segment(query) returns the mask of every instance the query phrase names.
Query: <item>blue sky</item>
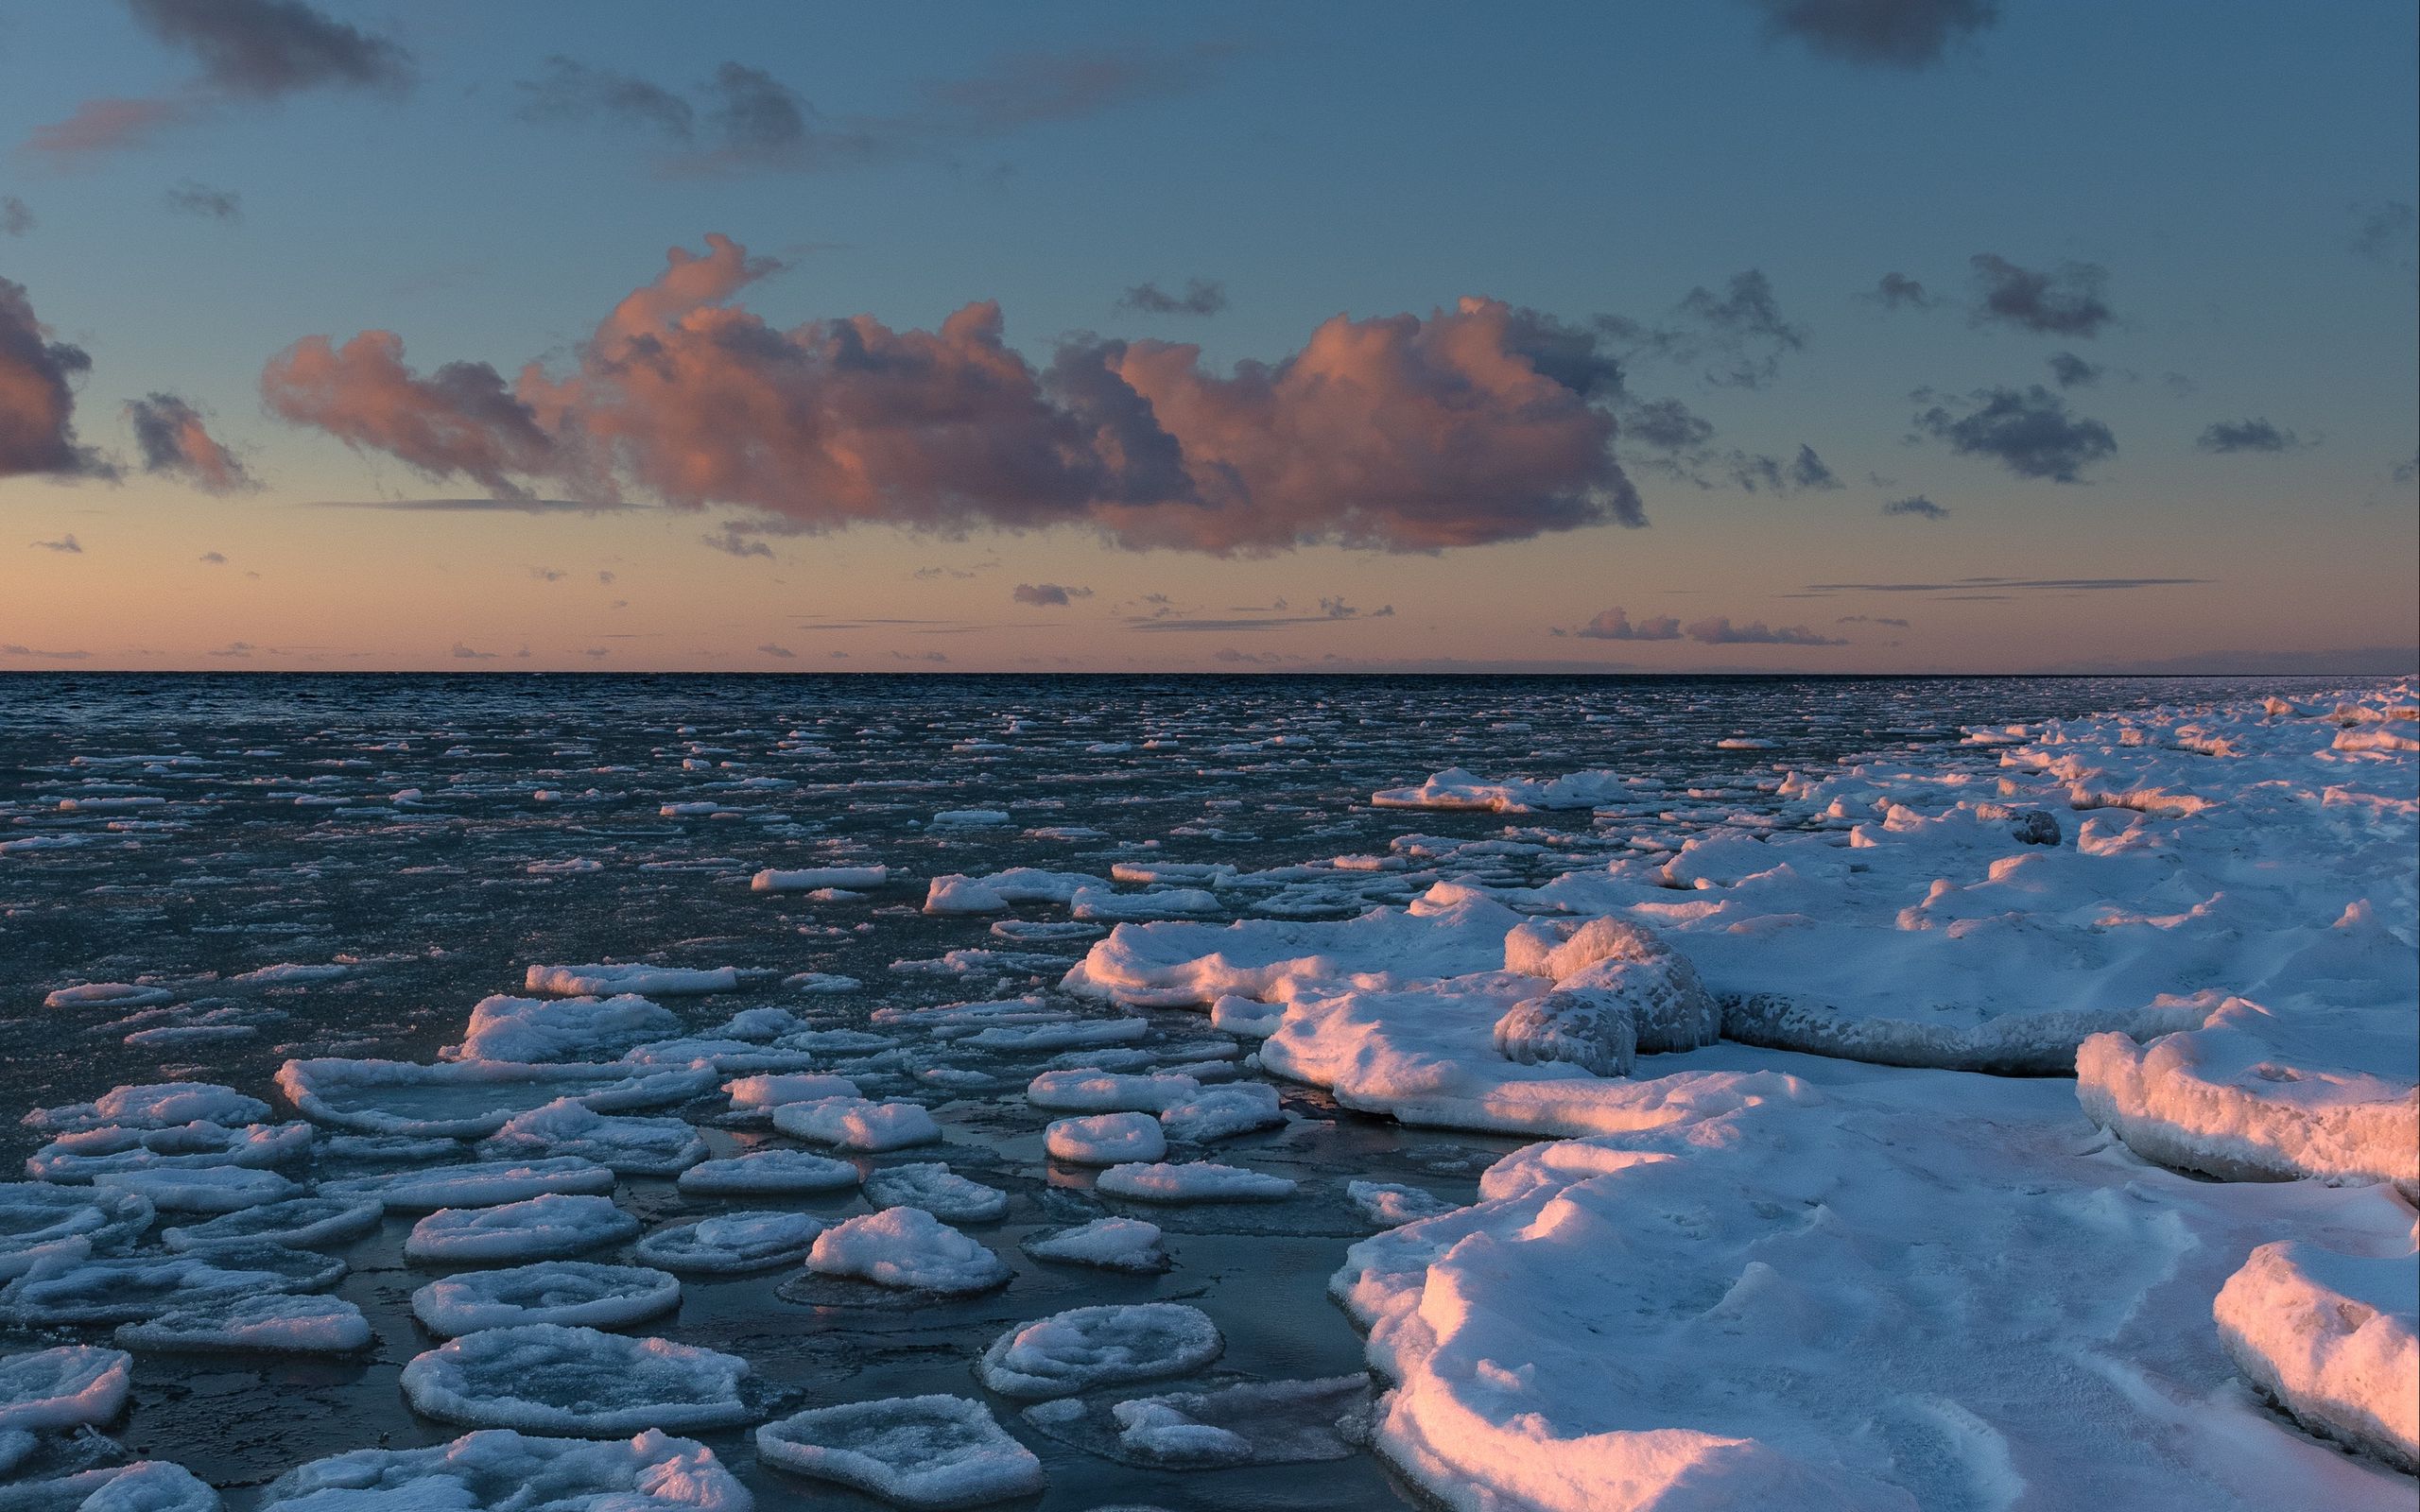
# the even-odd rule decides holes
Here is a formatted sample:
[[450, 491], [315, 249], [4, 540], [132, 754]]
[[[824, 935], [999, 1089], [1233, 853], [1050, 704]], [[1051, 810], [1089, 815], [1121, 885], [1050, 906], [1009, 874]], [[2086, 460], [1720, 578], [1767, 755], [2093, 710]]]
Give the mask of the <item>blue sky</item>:
[[[2415, 641], [2415, 191], [2420, 25], [2409, 4], [2098, 6], [2040, 0], [1814, 0], [1593, 7], [860, 7], [149, 2], [0, 8], [0, 194], [24, 205], [0, 262], [47, 344], [76, 347], [74, 436], [117, 475], [0, 474], [0, 665], [520, 665], [951, 667], [1482, 665], [2003, 670], [2270, 660], [2352, 670]], [[1283, 365], [1331, 318], [1432, 317], [1476, 296], [1594, 333], [1619, 380], [1572, 399], [1571, 425], [1601, 414], [1648, 525], [1546, 524], [1474, 546], [1407, 533], [1337, 542], [1325, 498], [1257, 496], [1301, 531], [1288, 543], [1104, 545], [1099, 501], [1070, 495], [1014, 531], [988, 506], [932, 532], [917, 469], [886, 481], [882, 517], [840, 527], [818, 497], [666, 497], [625, 472], [614, 512], [317, 508], [319, 504], [483, 496], [484, 483], [365, 438], [358, 408], [313, 422], [263, 400], [264, 368], [300, 338], [393, 331], [418, 376], [452, 361], [579, 370], [607, 312], [716, 232], [784, 266], [717, 297], [780, 333], [863, 313], [893, 332], [930, 331], [969, 301], [998, 301], [1006, 346], [1039, 370], [1089, 336], [1194, 343], [1212, 389], [1242, 360]], [[287, 25], [348, 27], [390, 66], [374, 77], [216, 73], [205, 37]], [[813, 122], [805, 147], [716, 163], [710, 79], [728, 63], [760, 71]], [[528, 119], [553, 57], [688, 101], [686, 143], [640, 112]], [[181, 399], [255, 488], [207, 492], [187, 454], [148, 471], [124, 405], [154, 392]], [[170, 102], [151, 138], [63, 156], [43, 133], [98, 98]], [[1385, 408], [1302, 434], [1270, 472], [1354, 476]], [[1603, 468], [1542, 479], [1530, 452], [1466, 481], [1472, 507], [1603, 486]], [[1856, 23], [1932, 12], [1946, 43], [1914, 64], [1856, 54]], [[1120, 301], [1144, 283], [1177, 297], [1196, 279], [1218, 286], [1215, 314], [1149, 314]], [[1807, 447], [1838, 487], [1741, 487]], [[1166, 394], [1151, 401], [1198, 483], [1218, 439], [1186, 432]], [[1687, 458], [1650, 440], [1663, 401], [1697, 418]], [[1988, 423], [1998, 390], [2074, 464]], [[1756, 320], [1708, 318], [1747, 273], [1771, 296]], [[1831, 589], [1991, 578], [2092, 588]], [[1611, 610], [1678, 634], [1603, 639]], [[579, 493], [561, 472], [515, 477], [532, 497]], [[1924, 305], [1875, 297], [1886, 272], [1922, 284]], [[2020, 314], [1990, 315], [1988, 256]], [[1296, 428], [1284, 397], [1244, 428]], [[1016, 586], [1089, 589], [1040, 606]]]

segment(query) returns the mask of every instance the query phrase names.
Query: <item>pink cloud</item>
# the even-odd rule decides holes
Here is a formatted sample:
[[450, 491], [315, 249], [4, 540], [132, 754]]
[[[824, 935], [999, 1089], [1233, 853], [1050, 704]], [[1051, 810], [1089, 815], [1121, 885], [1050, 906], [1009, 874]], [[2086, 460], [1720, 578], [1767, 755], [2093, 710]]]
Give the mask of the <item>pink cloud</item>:
[[147, 145], [167, 128], [190, 121], [200, 112], [198, 101], [173, 97], [98, 97], [82, 101], [66, 119], [36, 128], [26, 140], [24, 150], [61, 169], [105, 154]]
[[308, 336], [268, 364], [262, 386], [271, 410], [435, 476], [468, 475], [501, 497], [525, 498], [541, 479], [589, 500], [614, 500], [625, 486], [683, 508], [742, 507], [789, 531], [820, 532], [876, 522], [936, 533], [1080, 524], [1130, 547], [1257, 553], [1326, 540], [1409, 552], [1517, 539], [1601, 523], [1643, 524], [1637, 495], [1611, 455], [1615, 421], [1589, 395], [1547, 373], [1543, 318], [1483, 299], [1422, 317], [1329, 319], [1295, 355], [1214, 373], [1192, 345], [1070, 339], [1040, 369], [1009, 345], [997, 304], [969, 303], [930, 331], [891, 329], [868, 315], [777, 329], [734, 301], [777, 266], [716, 234], [701, 255], [676, 249], [664, 274], [619, 302], [560, 375], [530, 365], [510, 387], [486, 364], [452, 363], [423, 379], [405, 365], [399, 337], [370, 331], [340, 347]]
[[49, 330], [38, 320], [25, 286], [0, 278], [0, 477], [27, 474], [100, 477], [113, 476], [116, 471], [95, 452], [78, 443], [73, 419], [75, 398], [73, 383], [91, 368], [90, 357], [77, 346], [49, 340]]
[[157, 393], [129, 403], [127, 409], [146, 471], [182, 477], [206, 492], [222, 493], [249, 491], [261, 487], [231, 451], [209, 434], [202, 415], [176, 394]]

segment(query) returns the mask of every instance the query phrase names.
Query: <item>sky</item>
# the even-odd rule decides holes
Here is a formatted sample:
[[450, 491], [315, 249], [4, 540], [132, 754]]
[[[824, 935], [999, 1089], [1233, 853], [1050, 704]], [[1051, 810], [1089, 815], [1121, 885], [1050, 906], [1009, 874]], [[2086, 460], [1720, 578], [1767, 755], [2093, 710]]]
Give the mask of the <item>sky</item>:
[[2420, 661], [2420, 9], [2402, 0], [2289, 7], [2227, 0], [1670, 0], [1608, 5], [855, 6], [453, 0], [0, 0], [0, 668], [875, 671], [2407, 671]]

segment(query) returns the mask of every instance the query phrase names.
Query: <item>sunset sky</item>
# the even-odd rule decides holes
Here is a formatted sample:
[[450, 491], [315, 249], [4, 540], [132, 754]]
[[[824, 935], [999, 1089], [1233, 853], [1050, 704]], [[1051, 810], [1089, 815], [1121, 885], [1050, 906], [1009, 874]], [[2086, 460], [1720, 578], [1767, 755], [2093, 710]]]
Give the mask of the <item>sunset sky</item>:
[[2420, 313], [2414, 306], [2420, 21], [2409, 0], [2290, 6], [2203, 0], [1736, 0], [1637, 5], [813, 6], [368, 0], [0, 0], [0, 668], [808, 670], [2407, 670], [2420, 636]]

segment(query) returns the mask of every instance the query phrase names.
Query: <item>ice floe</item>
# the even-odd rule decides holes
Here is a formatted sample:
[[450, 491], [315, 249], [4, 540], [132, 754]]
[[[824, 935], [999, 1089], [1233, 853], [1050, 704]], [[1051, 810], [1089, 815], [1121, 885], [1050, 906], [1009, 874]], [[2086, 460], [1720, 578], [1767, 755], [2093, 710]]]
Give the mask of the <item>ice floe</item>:
[[2420, 1339], [2415, 1339], [2415, 1313], [2420, 1311], [2420, 1251], [2375, 1258], [2342, 1254], [2309, 1243], [2284, 1241], [2261, 1245], [2218, 1294], [2213, 1312], [2226, 1351], [2256, 1387], [2313, 1432], [2374, 1453], [2409, 1472], [2420, 1472]]
[[373, 1331], [360, 1308], [351, 1301], [334, 1297], [268, 1295], [226, 1297], [179, 1307], [143, 1320], [122, 1324], [112, 1336], [117, 1344], [129, 1349], [288, 1355], [351, 1354], [370, 1348]]
[[308, 1249], [351, 1241], [377, 1228], [385, 1211], [383, 1203], [329, 1195], [314, 1195], [290, 1198], [235, 1211], [198, 1223], [168, 1227], [161, 1230], [160, 1241], [171, 1250], [189, 1251], [232, 1244], [268, 1241]]
[[822, 1220], [804, 1213], [770, 1211], [742, 1211], [715, 1215], [653, 1229], [633, 1246], [636, 1259], [669, 1271], [703, 1274], [737, 1274], [793, 1264], [804, 1260], [826, 1227]]
[[453, 1263], [548, 1259], [570, 1256], [633, 1237], [641, 1227], [637, 1218], [616, 1208], [609, 1196], [549, 1194], [477, 1209], [441, 1209], [419, 1220], [408, 1233], [403, 1251], [415, 1261]]
[[865, 1196], [878, 1208], [915, 1207], [949, 1223], [985, 1222], [999, 1219], [1008, 1211], [1008, 1194], [958, 1175], [942, 1162], [916, 1162], [882, 1168], [867, 1174], [863, 1183]]
[[474, 1209], [519, 1202], [542, 1195], [603, 1195], [614, 1191], [614, 1174], [606, 1167], [574, 1155], [529, 1160], [452, 1165], [321, 1181], [317, 1194], [347, 1201], [374, 1202], [390, 1211], [433, 1211], [440, 1209]]
[[1168, 1139], [1195, 1143], [1212, 1142], [1283, 1125], [1286, 1121], [1277, 1089], [1262, 1082], [1238, 1082], [1206, 1088], [1163, 1108], [1159, 1114], [1159, 1122]]
[[593, 964], [585, 965], [530, 965], [525, 974], [525, 991], [605, 997], [621, 994], [684, 996], [735, 990], [739, 984], [738, 970], [729, 967], [707, 969], [654, 967], [637, 964]]
[[461, 1042], [440, 1050], [442, 1059], [528, 1063], [610, 1060], [639, 1044], [679, 1034], [683, 1026], [677, 1015], [640, 995], [534, 999], [498, 994], [485, 998], [474, 1006]]
[[1211, 1202], [1280, 1200], [1295, 1194], [1298, 1184], [1288, 1178], [1209, 1161], [1130, 1162], [1111, 1166], [1098, 1177], [1097, 1191], [1132, 1200], [1171, 1204]]
[[109, 1423], [125, 1407], [131, 1384], [131, 1357], [124, 1351], [78, 1344], [0, 1357], [0, 1429], [45, 1432]]
[[1141, 1112], [1115, 1112], [1056, 1120], [1046, 1127], [1046, 1149], [1051, 1159], [1073, 1164], [1107, 1166], [1129, 1162], [1157, 1161], [1167, 1151], [1167, 1139], [1158, 1121]]
[[541, 1323], [615, 1329], [649, 1320], [678, 1307], [682, 1296], [678, 1277], [648, 1267], [574, 1261], [546, 1261], [511, 1267], [466, 1272], [429, 1282], [412, 1292], [411, 1314], [435, 1335], [448, 1338], [486, 1329]]
[[604, 1115], [574, 1098], [563, 1098], [515, 1116], [478, 1144], [480, 1157], [493, 1160], [574, 1158], [591, 1161], [621, 1175], [672, 1176], [707, 1158], [707, 1145], [693, 1128], [679, 1119]]
[[890, 876], [890, 868], [880, 866], [836, 866], [795, 869], [766, 868], [755, 872], [751, 883], [752, 890], [760, 892], [809, 892], [826, 889], [871, 890], [885, 885]]
[[898, 1207], [854, 1217], [829, 1228], [816, 1240], [806, 1263], [818, 1274], [856, 1279], [898, 1290], [960, 1295], [989, 1291], [1008, 1281], [1011, 1271], [990, 1249], [918, 1207]]
[[752, 1498], [708, 1449], [691, 1440], [647, 1429], [625, 1440], [596, 1442], [491, 1429], [422, 1449], [364, 1449], [312, 1461], [286, 1472], [268, 1487], [261, 1512], [751, 1512]]
[[776, 1106], [771, 1114], [774, 1128], [792, 1137], [842, 1149], [873, 1153], [938, 1142], [942, 1138], [940, 1127], [922, 1105], [901, 1100], [881, 1101], [851, 1096], [831, 1096]]
[[849, 1161], [798, 1150], [762, 1149], [729, 1158], [707, 1160], [681, 1172], [676, 1181], [681, 1192], [694, 1195], [741, 1195], [753, 1196], [818, 1194], [847, 1190], [860, 1183], [858, 1167]]
[[1240, 1383], [1212, 1390], [1137, 1397], [1113, 1402], [1064, 1399], [1039, 1403], [1025, 1410], [1026, 1419], [1052, 1436], [1124, 1464], [1155, 1469], [1194, 1469], [1323, 1461], [1348, 1457], [1366, 1435], [1371, 1382], [1364, 1374], [1322, 1379]]
[[1003, 1396], [1028, 1400], [1069, 1396], [1101, 1387], [1184, 1373], [1213, 1362], [1223, 1351], [1224, 1338], [1206, 1314], [1184, 1303], [1157, 1302], [1079, 1307], [1016, 1326], [1000, 1335], [985, 1351], [977, 1370], [986, 1387]]
[[1138, 1274], [1157, 1274], [1169, 1268], [1171, 1262], [1162, 1246], [1163, 1232], [1157, 1225], [1132, 1218], [1107, 1216], [1070, 1228], [1031, 1235], [1022, 1245], [1025, 1253], [1036, 1259]]
[[484, 1330], [458, 1337], [412, 1359], [402, 1371], [401, 1384], [415, 1412], [446, 1422], [591, 1437], [615, 1437], [649, 1430], [690, 1431], [737, 1425], [756, 1415], [739, 1392], [748, 1364], [736, 1356], [657, 1338], [633, 1338], [579, 1327], [530, 1324]]
[[345, 1263], [300, 1249], [264, 1243], [227, 1246], [189, 1255], [135, 1255], [82, 1260], [62, 1256], [44, 1259], [0, 1289], [0, 1318], [31, 1327], [131, 1322], [185, 1308], [248, 1296], [315, 1291], [330, 1286], [345, 1273]]
[[1045, 1487], [1045, 1473], [1039, 1458], [1003, 1430], [984, 1403], [957, 1396], [937, 1394], [860, 1401], [807, 1410], [761, 1427], [754, 1435], [759, 1460], [782, 1469], [851, 1486], [896, 1505], [938, 1512], [1036, 1494]]
[[673, 1105], [701, 1093], [719, 1079], [712, 1066], [651, 1068], [578, 1062], [533, 1064], [476, 1060], [425, 1063], [375, 1059], [321, 1058], [286, 1061], [278, 1073], [279, 1089], [302, 1115], [316, 1123], [366, 1134], [471, 1139], [492, 1134], [519, 1114], [568, 1096], [599, 1112], [624, 1112]]

